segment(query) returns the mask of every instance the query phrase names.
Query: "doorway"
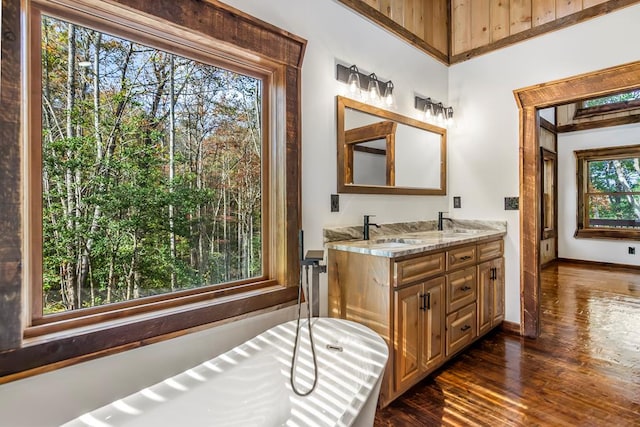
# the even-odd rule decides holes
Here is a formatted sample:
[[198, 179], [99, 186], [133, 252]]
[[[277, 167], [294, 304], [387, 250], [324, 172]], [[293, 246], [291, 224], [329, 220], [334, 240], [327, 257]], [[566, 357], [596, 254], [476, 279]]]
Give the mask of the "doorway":
[[555, 81], [515, 90], [514, 94], [519, 110], [520, 132], [520, 229], [521, 313], [520, 334], [535, 339], [540, 333], [540, 241], [542, 222], [540, 205], [541, 201], [542, 179], [539, 143], [539, 110], [553, 106], [640, 88], [640, 61]]

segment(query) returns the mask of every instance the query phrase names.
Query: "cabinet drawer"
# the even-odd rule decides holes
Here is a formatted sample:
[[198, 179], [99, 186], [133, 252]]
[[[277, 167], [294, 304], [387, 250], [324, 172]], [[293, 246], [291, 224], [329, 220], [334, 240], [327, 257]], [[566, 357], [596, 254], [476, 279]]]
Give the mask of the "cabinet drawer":
[[447, 269], [448, 271], [476, 264], [476, 245], [468, 246], [451, 250], [447, 252]]
[[503, 247], [504, 244], [502, 239], [497, 240], [477, 245], [478, 262], [480, 262], [491, 259], [501, 257], [503, 253], [504, 248]]
[[399, 286], [423, 280], [436, 275], [444, 273], [445, 269], [445, 258], [444, 253], [435, 253], [437, 254], [428, 255], [397, 262], [395, 264], [395, 285]]
[[476, 311], [476, 304], [471, 304], [447, 316], [446, 321], [446, 356], [450, 356], [470, 343], [474, 340], [477, 334]]
[[447, 291], [446, 295], [447, 307], [447, 313], [450, 313], [476, 301], [477, 292], [476, 273], [476, 267], [474, 266], [447, 274]]

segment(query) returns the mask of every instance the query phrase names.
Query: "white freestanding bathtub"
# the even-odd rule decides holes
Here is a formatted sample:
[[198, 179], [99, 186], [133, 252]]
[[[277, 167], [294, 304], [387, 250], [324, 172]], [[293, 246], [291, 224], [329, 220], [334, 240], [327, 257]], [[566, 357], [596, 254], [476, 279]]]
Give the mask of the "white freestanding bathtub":
[[[290, 367], [295, 335], [296, 321], [288, 322], [272, 328], [226, 353], [170, 378], [72, 420], [64, 426], [100, 427], [115, 426], [306, 426], [372, 426], [382, 377], [388, 356], [388, 347], [381, 337], [366, 327], [354, 322], [339, 319], [313, 318], [312, 322], [318, 366], [318, 381], [316, 389], [309, 396], [301, 397], [292, 392], [290, 381]], [[300, 342], [295, 378], [297, 390], [303, 392], [309, 389], [313, 381], [313, 365], [305, 320], [301, 321]]]

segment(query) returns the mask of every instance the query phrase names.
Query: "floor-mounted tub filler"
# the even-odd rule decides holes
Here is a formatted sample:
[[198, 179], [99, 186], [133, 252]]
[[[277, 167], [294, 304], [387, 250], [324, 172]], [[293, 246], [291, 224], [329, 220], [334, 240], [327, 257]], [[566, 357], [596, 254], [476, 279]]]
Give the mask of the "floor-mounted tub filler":
[[[114, 426], [306, 426], [372, 426], [382, 377], [388, 356], [388, 347], [381, 337], [366, 327], [354, 322], [338, 319], [312, 318], [313, 338], [317, 358], [318, 378], [316, 387], [307, 397], [298, 396], [291, 390], [290, 371], [296, 328], [295, 320], [274, 327], [229, 351], [182, 373], [70, 421], [65, 426], [101, 427]], [[314, 382], [314, 368], [307, 334], [301, 334], [294, 377], [297, 389], [309, 390]]]

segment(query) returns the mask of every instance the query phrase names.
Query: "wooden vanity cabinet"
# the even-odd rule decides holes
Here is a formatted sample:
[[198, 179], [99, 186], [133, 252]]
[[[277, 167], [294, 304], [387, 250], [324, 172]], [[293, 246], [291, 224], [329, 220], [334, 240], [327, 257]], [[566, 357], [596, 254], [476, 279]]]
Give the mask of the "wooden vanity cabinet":
[[328, 253], [328, 302], [329, 316], [357, 321], [373, 329], [387, 341], [390, 351], [380, 393], [379, 406], [384, 407], [397, 397], [489, 330], [498, 325], [504, 317], [504, 264], [502, 260], [503, 240], [494, 238], [483, 241], [396, 258], [330, 249]]

